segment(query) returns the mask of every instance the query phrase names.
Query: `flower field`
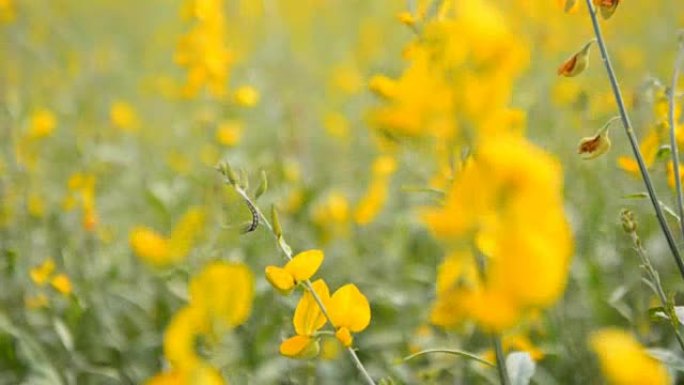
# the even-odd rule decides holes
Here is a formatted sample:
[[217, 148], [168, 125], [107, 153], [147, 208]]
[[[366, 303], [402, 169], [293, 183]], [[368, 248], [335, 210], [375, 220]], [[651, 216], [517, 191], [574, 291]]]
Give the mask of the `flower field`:
[[0, 0], [0, 384], [385, 385], [414, 384], [560, 384], [664, 385], [684, 383], [684, 162], [679, 157], [684, 148], [684, 3], [680, 0], [509, 0], [147, 0]]

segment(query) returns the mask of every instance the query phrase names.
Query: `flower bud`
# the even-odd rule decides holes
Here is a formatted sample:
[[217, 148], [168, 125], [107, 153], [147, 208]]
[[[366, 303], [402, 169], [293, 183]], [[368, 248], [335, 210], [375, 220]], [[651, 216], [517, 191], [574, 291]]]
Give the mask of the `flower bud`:
[[589, 49], [594, 40], [592, 40], [585, 44], [585, 45], [582, 49], [567, 60], [558, 68], [557, 73], [559, 76], [572, 77], [576, 76], [583, 72], [588, 66], [589, 60]]

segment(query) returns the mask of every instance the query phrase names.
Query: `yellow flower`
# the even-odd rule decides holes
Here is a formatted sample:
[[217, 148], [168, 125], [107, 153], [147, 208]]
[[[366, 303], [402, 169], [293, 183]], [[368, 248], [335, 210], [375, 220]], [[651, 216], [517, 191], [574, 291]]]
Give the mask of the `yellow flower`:
[[611, 385], [664, 385], [672, 383], [664, 365], [649, 356], [641, 345], [629, 334], [623, 330], [609, 328], [598, 331], [592, 334], [589, 339], [589, 344], [598, 357], [602, 372]]
[[129, 103], [119, 100], [112, 103], [109, 114], [111, 123], [116, 127], [124, 131], [135, 131], [139, 125], [139, 119], [135, 110]]
[[[314, 297], [308, 290], [302, 296], [295, 310], [293, 321], [293, 326], [297, 335], [283, 341], [280, 346], [280, 353], [285, 356], [293, 358], [310, 358], [316, 356], [321, 348], [314, 334], [326, 324], [326, 319]], [[312, 284], [313, 289], [326, 307], [330, 299], [329, 289], [324, 281], [319, 279]]]
[[370, 306], [367, 299], [354, 284], [346, 284], [334, 292], [327, 306], [331, 322], [336, 329], [336, 336], [345, 347], [351, 346], [353, 342], [353, 338], [351, 332], [357, 333], [362, 331], [369, 325], [371, 318]]
[[205, 210], [201, 207], [190, 207], [177, 222], [169, 237], [169, 251], [174, 261], [179, 261], [185, 258], [192, 248], [196, 243], [204, 229], [205, 219]]
[[34, 141], [40, 139], [50, 136], [53, 132], [57, 123], [54, 113], [48, 109], [42, 109], [38, 110], [31, 115], [29, 129], [27, 136]]
[[67, 296], [71, 295], [72, 291], [72, 285], [70, 279], [66, 275], [62, 273], [57, 275], [53, 277], [50, 283], [54, 289], [63, 295]]
[[209, 264], [190, 281], [190, 301], [193, 306], [201, 310], [211, 320], [219, 322], [218, 327], [233, 328], [245, 322], [250, 315], [254, 293], [254, 280], [251, 272], [245, 264], [217, 261]]
[[260, 96], [257, 90], [250, 86], [242, 86], [235, 90], [234, 95], [234, 99], [237, 105], [250, 108], [255, 106], [258, 104]]
[[177, 370], [173, 370], [166, 372], [160, 373], [149, 379], [145, 383], [145, 385], [220, 385], [227, 384], [216, 369], [206, 364], [203, 364], [190, 370], [183, 371]]
[[216, 139], [220, 144], [229, 147], [237, 145], [240, 141], [242, 134], [243, 130], [243, 126], [241, 122], [236, 120], [227, 120], [229, 121], [224, 121], [219, 124], [215, 133]]
[[33, 268], [29, 272], [30, 276], [33, 282], [37, 285], [42, 286], [46, 284], [51, 276], [55, 270], [55, 261], [51, 258], [47, 258], [43, 263]]
[[163, 266], [171, 263], [169, 249], [169, 240], [148, 227], [138, 226], [131, 230], [129, 237], [131, 247], [137, 256], [141, 258], [142, 260], [155, 266]]
[[196, 353], [196, 339], [200, 336], [209, 333], [209, 325], [203, 314], [203, 309], [190, 305], [179, 310], [173, 317], [164, 334], [164, 355], [174, 368], [183, 371], [191, 370], [201, 365], [202, 361], [200, 356]]
[[266, 267], [265, 271], [266, 277], [273, 287], [283, 293], [289, 293], [297, 284], [310, 278], [314, 275], [321, 265], [324, 258], [324, 253], [320, 250], [314, 249], [302, 252], [294, 256], [283, 268], [271, 265]]
[[[485, 329], [501, 331], [514, 326], [528, 310], [548, 306], [556, 300], [565, 287], [572, 244], [569, 227], [563, 211], [561, 179], [562, 172], [557, 161], [519, 136], [490, 137], [478, 145], [472, 159], [454, 179], [443, 207], [426, 211], [423, 218], [435, 236], [456, 247], [457, 252], [451, 255], [440, 270], [437, 296], [431, 317], [433, 322], [442, 326], [453, 327], [468, 319], [476, 320]], [[478, 264], [476, 258], [483, 258], [486, 269], [482, 278], [476, 273]], [[473, 245], [474, 252], [463, 248], [464, 241]]]

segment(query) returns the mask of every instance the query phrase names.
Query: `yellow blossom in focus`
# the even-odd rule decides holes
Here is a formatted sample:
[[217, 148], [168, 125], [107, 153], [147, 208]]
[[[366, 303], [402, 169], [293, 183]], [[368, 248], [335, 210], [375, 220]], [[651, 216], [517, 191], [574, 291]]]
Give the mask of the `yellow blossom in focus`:
[[233, 97], [237, 105], [250, 108], [255, 106], [259, 103], [260, 96], [257, 90], [250, 86], [241, 86], [235, 90]]
[[357, 333], [362, 331], [369, 325], [371, 318], [370, 306], [367, 299], [354, 284], [348, 284], [343, 286], [334, 292], [327, 306], [331, 322], [336, 329], [336, 336], [345, 347], [351, 346], [353, 342], [352, 332]]
[[134, 108], [127, 102], [119, 100], [112, 103], [111, 105], [109, 114], [110, 120], [113, 126], [124, 131], [134, 131], [138, 129], [139, 123], [139, 118]]
[[273, 287], [283, 293], [288, 293], [299, 283], [311, 278], [319, 268], [324, 258], [323, 251], [314, 249], [302, 252], [294, 256], [283, 268], [275, 266], [267, 266], [265, 270], [266, 277]]
[[[293, 324], [296, 335], [287, 339], [280, 344], [280, 353], [285, 356], [293, 358], [310, 358], [316, 356], [320, 350], [318, 340], [315, 336], [315, 332], [325, 325], [326, 319], [318, 304], [311, 293], [308, 291], [303, 294], [297, 306], [293, 318]], [[325, 282], [320, 279], [312, 283], [312, 287], [325, 306], [329, 302], [330, 298], [329, 290]]]
[[617, 329], [603, 329], [592, 334], [589, 340], [589, 345], [598, 357], [602, 372], [610, 385], [665, 385], [671, 383], [670, 377], [664, 365], [648, 355], [644, 348], [627, 332]]

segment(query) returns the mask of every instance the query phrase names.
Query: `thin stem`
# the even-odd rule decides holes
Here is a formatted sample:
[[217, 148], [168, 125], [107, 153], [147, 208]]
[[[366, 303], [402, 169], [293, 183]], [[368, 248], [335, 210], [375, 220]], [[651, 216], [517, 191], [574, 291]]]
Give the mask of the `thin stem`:
[[505, 357], [502, 346], [501, 339], [500, 335], [494, 335], [492, 338], [495, 351], [496, 362], [497, 372], [498, 372], [501, 385], [510, 385], [511, 383], [508, 373], [505, 361]]
[[489, 367], [493, 367], [497, 366], [486, 360], [476, 355], [465, 351], [452, 349], [427, 349], [410, 355], [404, 358], [404, 361], [408, 361], [416, 357], [426, 354], [436, 353], [440, 353], [456, 355], [464, 357], [478, 362]]
[[680, 230], [684, 238], [684, 199], [682, 195], [682, 185], [680, 177], [679, 155], [675, 132], [675, 95], [679, 74], [679, 70], [684, 59], [684, 46], [680, 40], [674, 67], [671, 85], [667, 92], [668, 98], [668, 114], [669, 126], [670, 144], [674, 175], [676, 190], [676, 202], [678, 209], [680, 223]]
[[612, 66], [602, 34], [597, 15], [596, 10], [592, 3], [592, 0], [586, 0], [594, 31], [605, 67], [624, 128], [634, 155], [636, 159], [639, 169], [658, 220], [681, 276], [684, 280], [684, 262], [677, 247], [675, 240], [663, 213], [640, 149], [637, 138], [632, 127], [621, 92], [616, 75]]
[[[253, 213], [256, 213], [260, 219], [261, 217], [260, 223], [264, 225], [269, 229], [271, 234], [276, 238], [276, 243], [283, 253], [287, 260], [292, 260], [293, 257], [292, 252], [289, 246], [285, 247], [287, 244], [282, 238], [278, 239], [271, 224], [268, 219], [253, 201], [242, 187], [232, 183], [229, 183], [234, 189], [249, 206]], [[374, 381], [352, 347], [348, 347], [347, 350], [351, 357], [356, 367], [362, 375], [368, 385], [375, 385]], [[306, 288], [312, 295], [326, 319], [332, 326], [332, 322], [327, 309], [322, 300], [313, 288], [310, 280], [306, 280], [302, 282]]]
[[632, 241], [635, 250], [641, 261], [641, 266], [646, 273], [649, 285], [653, 290], [659, 299], [664, 310], [667, 315], [676, 338], [681, 349], [684, 351], [684, 339], [681, 334], [679, 328], [679, 321], [674, 309], [674, 304], [667, 297], [658, 273], [653, 266], [648, 256], [636, 231], [636, 225], [628, 225], [635, 223], [631, 213], [627, 211], [622, 211], [622, 217], [623, 223], [627, 223], [625, 227]]

